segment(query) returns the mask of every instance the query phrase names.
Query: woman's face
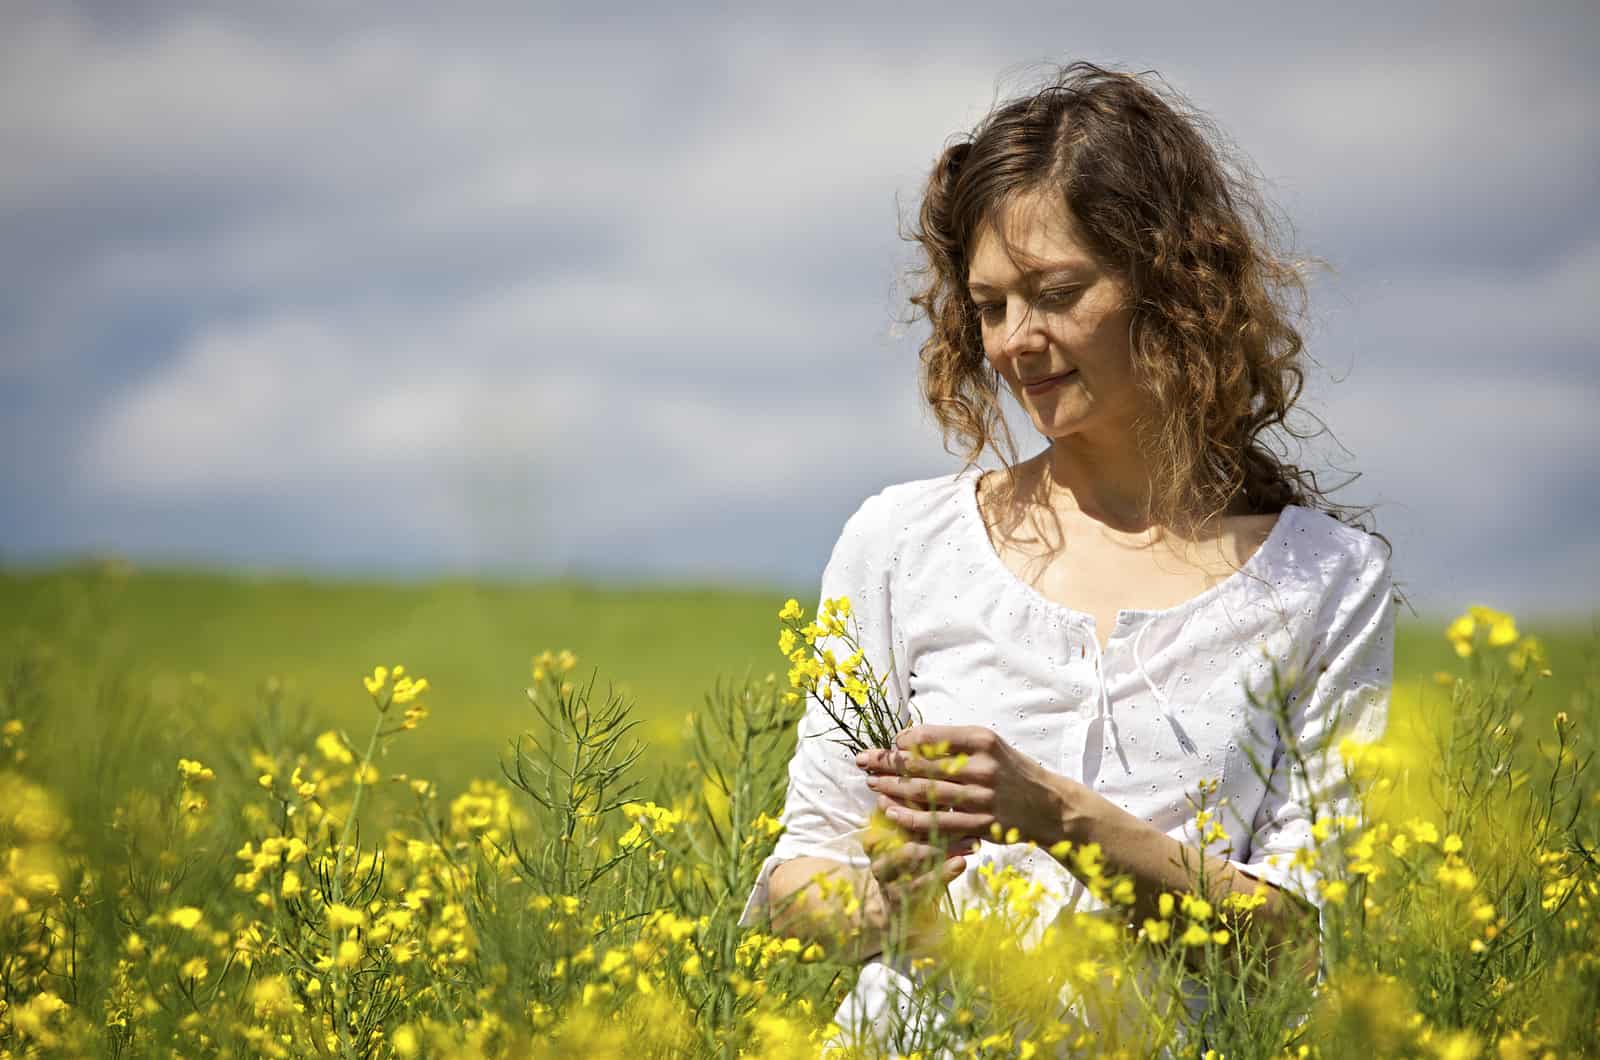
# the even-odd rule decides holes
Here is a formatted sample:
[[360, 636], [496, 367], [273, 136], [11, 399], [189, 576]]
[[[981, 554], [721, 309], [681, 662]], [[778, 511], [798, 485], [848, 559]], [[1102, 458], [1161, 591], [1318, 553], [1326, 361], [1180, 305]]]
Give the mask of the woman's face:
[[978, 312], [985, 355], [1044, 436], [1056, 439], [1087, 430], [1102, 436], [1128, 430], [1143, 401], [1134, 381], [1129, 333], [1130, 314], [1124, 285], [1100, 266], [1078, 235], [1074, 221], [1059, 198], [1033, 194], [1018, 197], [1001, 216], [1007, 239], [1003, 243], [990, 226], [981, 227], [970, 257], [968, 288]]

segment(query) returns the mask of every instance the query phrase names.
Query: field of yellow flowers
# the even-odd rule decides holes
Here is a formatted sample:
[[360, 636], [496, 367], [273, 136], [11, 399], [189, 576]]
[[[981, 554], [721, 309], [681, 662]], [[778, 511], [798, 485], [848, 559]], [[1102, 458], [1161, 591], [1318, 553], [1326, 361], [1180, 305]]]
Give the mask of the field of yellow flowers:
[[[513, 679], [528, 687], [515, 738], [479, 777], [450, 787], [410, 767], [454, 726], [449, 688], [404, 658], [345, 676], [360, 724], [336, 723], [273, 695], [174, 747], [174, 721], [123, 680], [62, 681], [63, 654], [37, 637], [11, 636], [0, 656], [0, 1056], [814, 1056], [836, 1031], [829, 1021], [856, 974], [826, 946], [737, 926], [756, 871], [775, 841], [799, 705], [782, 674], [718, 682], [672, 743], [646, 738], [656, 720], [569, 650], [539, 651]], [[1430, 637], [1452, 662], [1397, 699], [1389, 737], [1381, 745], [1336, 749], [1369, 793], [1362, 818], [1324, 818], [1325, 983], [1274, 973], [1237, 928], [1250, 912], [1176, 895], [1134, 934], [1112, 930], [1102, 918], [1060, 923], [1024, 950], [1017, 929], [1031, 901], [1025, 880], [991, 877], [989, 914], [957, 922], [938, 958], [952, 1017], [923, 1039], [899, 1042], [903, 1055], [1019, 1056], [1096, 1055], [1536, 1057], [1600, 1055], [1600, 794], [1590, 756], [1600, 724], [1592, 648], [1575, 661], [1587, 671], [1552, 675], [1554, 654], [1506, 615], [1476, 607]], [[1186, 967], [1204, 968], [1213, 998], [1197, 1021], [1173, 1000]], [[1114, 902], [1123, 889], [1098, 873], [1096, 850], [1060, 850]], [[1129, 1013], [1088, 1027], [1083, 1011]], [[759, 635], [780, 634], [775, 606]]]

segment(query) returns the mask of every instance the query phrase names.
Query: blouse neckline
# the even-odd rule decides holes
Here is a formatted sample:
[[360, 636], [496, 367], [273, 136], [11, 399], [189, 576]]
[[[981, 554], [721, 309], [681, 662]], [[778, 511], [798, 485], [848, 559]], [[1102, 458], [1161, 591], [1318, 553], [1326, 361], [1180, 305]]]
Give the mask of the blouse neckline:
[[[985, 469], [974, 467], [957, 474], [957, 482], [963, 514], [974, 536], [981, 555], [994, 573], [1028, 595], [1041, 606], [1091, 630], [1093, 635], [1098, 633], [1095, 615], [1075, 609], [1046, 596], [1011, 570], [1002, 560], [990, 539], [976, 495]], [[1181, 616], [1204, 605], [1257, 573], [1255, 568], [1263, 566], [1270, 561], [1269, 551], [1287, 534], [1300, 506], [1291, 504], [1282, 509], [1269, 534], [1239, 568], [1194, 596], [1176, 605], [1162, 609], [1119, 609], [1115, 625], [1107, 638], [1108, 644], [1131, 620], [1142, 619], [1147, 622]]]

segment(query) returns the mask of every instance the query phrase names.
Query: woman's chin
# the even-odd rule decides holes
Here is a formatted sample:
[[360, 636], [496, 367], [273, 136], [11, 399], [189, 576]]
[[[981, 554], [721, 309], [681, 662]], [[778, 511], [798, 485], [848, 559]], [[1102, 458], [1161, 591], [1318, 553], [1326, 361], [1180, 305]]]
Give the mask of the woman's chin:
[[1082, 425], [1080, 419], [1062, 417], [1050, 418], [1035, 416], [1033, 420], [1036, 429], [1048, 442], [1064, 438], [1079, 431]]

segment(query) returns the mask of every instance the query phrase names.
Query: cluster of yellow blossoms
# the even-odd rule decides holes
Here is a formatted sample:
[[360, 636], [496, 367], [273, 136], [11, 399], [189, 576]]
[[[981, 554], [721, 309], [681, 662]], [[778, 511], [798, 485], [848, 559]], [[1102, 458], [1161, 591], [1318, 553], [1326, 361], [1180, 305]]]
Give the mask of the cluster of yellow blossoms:
[[[803, 623], [804, 613], [795, 599], [789, 599], [779, 613], [779, 617], [785, 624], [779, 633], [778, 648], [791, 664], [788, 679], [792, 691], [787, 694], [787, 702], [798, 703], [808, 692], [827, 698], [836, 686], [858, 707], [866, 705], [873, 686], [863, 653], [845, 623], [851, 616], [851, 604], [847, 597], [823, 600], [822, 608], [813, 622]], [[811, 649], [821, 638], [836, 637], [845, 640], [851, 650], [842, 660], [828, 647], [814, 653]]]

